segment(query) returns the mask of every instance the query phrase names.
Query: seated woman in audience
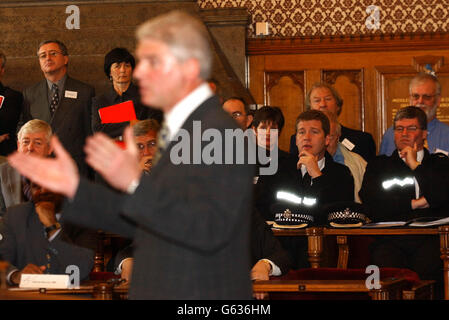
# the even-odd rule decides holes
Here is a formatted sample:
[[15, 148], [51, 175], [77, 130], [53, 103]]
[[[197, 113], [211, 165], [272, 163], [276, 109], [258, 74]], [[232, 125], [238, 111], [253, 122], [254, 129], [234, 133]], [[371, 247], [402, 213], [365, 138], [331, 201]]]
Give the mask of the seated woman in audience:
[[291, 182], [294, 186], [297, 182], [291, 178], [296, 175], [296, 161], [295, 156], [290, 155], [289, 153], [279, 149], [278, 144], [278, 138], [282, 131], [284, 124], [284, 117], [280, 108], [278, 107], [265, 106], [255, 111], [252, 127], [256, 137], [258, 146], [266, 150], [267, 159], [271, 159], [270, 162], [277, 159], [277, 170], [275, 174], [271, 175], [260, 174], [260, 167], [266, 167], [274, 165], [270, 163], [261, 163], [258, 158], [257, 168], [254, 181], [255, 185], [255, 204], [256, 208], [264, 218], [266, 220], [273, 220], [271, 207], [276, 201], [276, 191], [281, 183], [284, 187], [286, 183]]
[[103, 94], [94, 98], [92, 102], [92, 128], [93, 132], [103, 132], [112, 138], [121, 140], [121, 136], [125, 127], [129, 125], [129, 121], [125, 121], [120, 123], [102, 123], [99, 114], [99, 109], [131, 100], [133, 102], [136, 116], [138, 120], [142, 120], [150, 118], [154, 118], [160, 123], [162, 119], [162, 113], [158, 110], [145, 107], [141, 103], [138, 87], [132, 83], [132, 75], [135, 65], [135, 58], [124, 48], [115, 48], [106, 54], [104, 64], [104, 71], [106, 75], [111, 81], [111, 87]]

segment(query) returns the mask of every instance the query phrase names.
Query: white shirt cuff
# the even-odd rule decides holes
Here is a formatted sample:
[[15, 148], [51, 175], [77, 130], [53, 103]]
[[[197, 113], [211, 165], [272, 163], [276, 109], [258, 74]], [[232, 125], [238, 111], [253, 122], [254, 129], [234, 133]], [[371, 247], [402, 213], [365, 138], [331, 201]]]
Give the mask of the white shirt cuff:
[[131, 182], [127, 188], [126, 192], [129, 194], [133, 194], [139, 185], [140, 181], [140, 179], [135, 179], [131, 181]]
[[120, 275], [122, 271], [122, 265], [124, 262], [125, 261], [129, 259], [133, 259], [130, 257], [128, 258], [126, 258], [122, 260], [114, 272], [116, 275]]
[[270, 260], [268, 259], [260, 259], [267, 262], [271, 265], [271, 270], [269, 274], [271, 276], [280, 276], [282, 273], [279, 267]]
[[49, 242], [53, 241], [60, 232], [62, 229], [63, 228], [59, 228], [48, 240]]

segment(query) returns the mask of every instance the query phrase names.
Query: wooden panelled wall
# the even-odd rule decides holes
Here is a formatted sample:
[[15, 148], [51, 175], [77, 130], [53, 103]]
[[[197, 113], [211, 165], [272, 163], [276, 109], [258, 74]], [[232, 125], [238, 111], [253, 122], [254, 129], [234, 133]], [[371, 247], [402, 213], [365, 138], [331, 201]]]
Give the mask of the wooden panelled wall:
[[392, 118], [398, 108], [408, 105], [408, 85], [411, 78], [428, 65], [435, 71], [442, 85], [442, 101], [436, 117], [449, 124], [449, 34], [416, 34], [412, 35], [311, 38], [273, 39], [249, 39], [247, 45], [248, 67], [248, 82], [250, 90], [257, 104], [263, 104], [281, 107], [287, 122], [280, 137], [280, 148], [287, 151], [289, 147], [289, 138], [295, 131], [294, 125], [296, 117], [305, 109], [305, 97], [309, 89], [315, 82], [322, 81], [330, 83], [338, 90], [344, 101], [342, 113], [339, 118], [340, 122], [346, 126], [366, 131], [372, 134], [379, 149], [382, 135], [388, 127], [392, 125]]
[[[7, 56], [6, 72], [2, 82], [13, 89], [21, 90], [43, 79], [36, 53], [38, 44], [43, 40], [58, 39], [65, 43], [69, 52], [69, 75], [95, 87], [97, 94], [101, 94], [110, 87], [110, 80], [104, 75], [103, 67], [105, 54], [115, 47], [124, 47], [133, 52], [135, 48], [135, 31], [138, 25], [151, 18], [171, 10], [183, 10], [201, 18], [210, 31], [214, 55], [213, 77], [220, 82], [223, 95], [228, 97], [238, 95], [251, 101], [244, 85], [245, 79], [245, 52], [246, 30], [249, 17], [245, 8], [236, 8], [199, 10], [196, 0], [83, 0], [79, 1], [61, 0], [0, 0], [0, 50]], [[68, 6], [74, 4], [79, 8], [80, 29], [67, 29], [66, 22], [70, 15], [66, 11]]]

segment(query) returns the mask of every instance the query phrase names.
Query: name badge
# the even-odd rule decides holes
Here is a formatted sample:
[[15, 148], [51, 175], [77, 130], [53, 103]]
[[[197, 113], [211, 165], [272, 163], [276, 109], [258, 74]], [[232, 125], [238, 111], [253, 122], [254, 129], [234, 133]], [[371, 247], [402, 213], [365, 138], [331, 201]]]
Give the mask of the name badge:
[[21, 288], [45, 288], [60, 289], [64, 289], [68, 288], [70, 283], [68, 274], [22, 274], [21, 279], [19, 286]]
[[0, 109], [2, 106], [3, 102], [5, 98], [4, 96], [0, 95]]
[[434, 153], [442, 153], [446, 155], [447, 156], [449, 156], [449, 152], [443, 150], [438, 148], [437, 147]]
[[341, 142], [349, 151], [352, 151], [355, 146], [353, 143], [346, 138]]
[[65, 97], [68, 98], [76, 99], [77, 97], [77, 93], [76, 91], [72, 91], [66, 90], [65, 93]]

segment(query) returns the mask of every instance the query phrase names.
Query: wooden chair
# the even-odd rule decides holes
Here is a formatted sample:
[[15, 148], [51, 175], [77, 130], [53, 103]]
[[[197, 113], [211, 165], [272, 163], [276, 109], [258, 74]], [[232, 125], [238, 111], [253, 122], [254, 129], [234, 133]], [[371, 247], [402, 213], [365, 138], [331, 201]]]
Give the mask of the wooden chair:
[[125, 239], [117, 235], [98, 230], [97, 235], [97, 249], [95, 253], [94, 260], [94, 266], [92, 271], [89, 276], [90, 280], [97, 280], [106, 281], [111, 279], [120, 278], [120, 276], [115, 274], [111, 272], [106, 271], [106, 265], [113, 255], [118, 249], [119, 243]]

